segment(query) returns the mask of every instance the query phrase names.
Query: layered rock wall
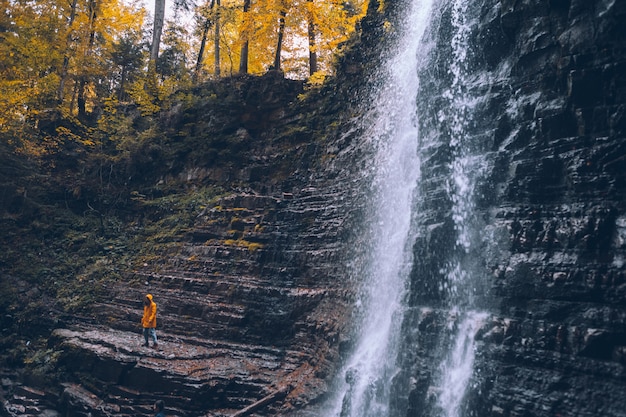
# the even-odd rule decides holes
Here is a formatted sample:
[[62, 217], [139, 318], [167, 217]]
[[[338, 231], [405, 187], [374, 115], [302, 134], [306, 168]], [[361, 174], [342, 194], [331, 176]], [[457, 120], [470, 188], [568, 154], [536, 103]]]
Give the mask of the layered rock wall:
[[[128, 207], [122, 232], [147, 236], [145, 255], [133, 260], [129, 269], [114, 265], [124, 273], [115, 280], [103, 280], [100, 296], [79, 315], [43, 311], [38, 333], [50, 339], [40, 355], [52, 379], [61, 383], [55, 387], [33, 377], [29, 369], [1, 370], [3, 405], [0, 413], [21, 417], [60, 412], [68, 416], [150, 416], [155, 399], [164, 399], [168, 416], [232, 415], [239, 412], [261, 415], [286, 414], [322, 397], [339, 361], [340, 350], [350, 343], [350, 321], [356, 278], [344, 260], [359, 250], [355, 242], [367, 187], [366, 174], [361, 173], [367, 152], [353, 140], [360, 128], [354, 124], [356, 85], [332, 80], [328, 86], [305, 93], [302, 82], [284, 79], [278, 72], [259, 77], [236, 77], [196, 88], [192, 107], [180, 105], [163, 115], [164, 130], [175, 136], [161, 139], [179, 151], [176, 160], [164, 161], [158, 152], [139, 155], [130, 180], [136, 207]], [[144, 294], [151, 293], [158, 305], [158, 349], [143, 347], [140, 323]], [[181, 197], [194, 200], [178, 218], [172, 211], [172, 202]], [[365, 66], [351, 64], [353, 75]], [[31, 292], [19, 290], [26, 303]], [[45, 389], [42, 395], [23, 395]], [[165, 188], [172, 194], [163, 197]]]
[[[620, 27], [626, 15], [624, 2], [566, 0], [562, 1], [471, 1], [467, 18], [472, 27], [468, 41], [464, 93], [476, 101], [462, 140], [483, 163], [475, 188], [471, 221], [477, 237], [470, 252], [470, 274], [478, 278], [471, 307], [492, 314], [477, 337], [475, 368], [462, 407], [464, 415], [497, 416], [623, 416], [625, 411], [626, 289], [624, 230], [626, 211], [626, 37]], [[395, 416], [427, 416], [437, 407], [440, 368], [453, 340], [450, 326], [457, 319], [449, 310], [458, 299], [449, 291], [449, 279], [443, 272], [459, 256], [458, 229], [452, 218], [453, 202], [446, 190], [456, 149], [446, 137], [451, 127], [435, 123], [452, 76], [452, 5], [446, 5], [434, 23], [431, 35], [437, 46], [431, 54], [431, 65], [421, 75], [425, 99], [418, 99], [423, 131], [440, 136], [439, 145], [425, 152], [423, 169], [428, 179], [421, 184], [420, 235], [414, 247], [416, 262], [412, 273], [411, 310], [404, 323], [404, 347], [399, 361], [405, 372], [396, 379]]]

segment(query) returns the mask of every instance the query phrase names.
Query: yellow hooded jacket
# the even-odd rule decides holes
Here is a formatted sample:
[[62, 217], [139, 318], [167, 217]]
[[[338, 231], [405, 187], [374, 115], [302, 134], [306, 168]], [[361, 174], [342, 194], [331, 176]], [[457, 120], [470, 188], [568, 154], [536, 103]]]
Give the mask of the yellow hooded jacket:
[[146, 298], [150, 300], [150, 305], [144, 305], [144, 310], [142, 320], [142, 324], [143, 328], [156, 328], [156, 323], [157, 305], [153, 300], [153, 296], [147, 293]]

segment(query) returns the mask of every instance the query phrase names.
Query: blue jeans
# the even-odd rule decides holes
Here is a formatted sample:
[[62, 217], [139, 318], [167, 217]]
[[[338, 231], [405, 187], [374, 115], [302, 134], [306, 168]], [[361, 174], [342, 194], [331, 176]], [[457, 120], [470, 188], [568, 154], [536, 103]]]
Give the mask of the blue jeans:
[[145, 340], [145, 344], [147, 345], [150, 337], [152, 339], [154, 344], [157, 344], [156, 328], [143, 328], [143, 335]]

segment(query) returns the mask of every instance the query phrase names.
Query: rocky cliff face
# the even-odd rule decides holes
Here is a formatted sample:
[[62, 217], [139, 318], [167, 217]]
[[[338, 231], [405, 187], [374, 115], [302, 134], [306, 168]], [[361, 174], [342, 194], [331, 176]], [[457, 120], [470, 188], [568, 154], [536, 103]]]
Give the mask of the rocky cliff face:
[[[141, 235], [149, 224], [162, 228], [144, 244], [154, 246], [150, 256], [137, 257], [119, 279], [103, 281], [101, 296], [79, 315], [61, 314], [57, 311], [40, 311], [46, 318], [38, 332], [49, 333], [48, 344], [38, 356], [60, 385], [51, 387], [27, 369], [16, 372], [5, 368], [2, 372], [3, 413], [12, 416], [62, 415], [73, 416], [150, 416], [155, 399], [165, 400], [167, 416], [244, 415], [286, 415], [323, 396], [338, 362], [340, 351], [349, 342], [351, 309], [355, 285], [345, 263], [355, 238], [367, 183], [360, 173], [364, 150], [351, 143], [358, 128], [350, 119], [356, 111], [350, 104], [358, 90], [354, 84], [328, 86], [303, 98], [303, 83], [282, 78], [280, 74], [271, 73], [261, 78], [243, 77], [201, 87], [194, 92], [198, 105], [175, 108], [164, 117], [167, 129], [189, 135], [174, 145], [185, 149], [191, 139], [193, 151], [166, 165], [157, 157], [146, 151], [134, 172], [132, 198], [145, 208], [153, 205], [161, 187], [197, 190], [182, 219], [171, 215], [172, 204], [130, 214], [123, 230]], [[158, 349], [143, 347], [140, 323], [144, 294], [152, 293], [158, 306]], [[23, 303], [41, 292], [14, 278], [21, 287], [16, 292]], [[199, 192], [213, 186], [222, 190], [216, 193]], [[361, 66], [349, 63], [353, 75]], [[112, 260], [100, 264], [106, 269]], [[142, 188], [142, 182], [155, 184]]]
[[[567, 0], [563, 1], [470, 1], [467, 18], [471, 25], [462, 92], [477, 103], [464, 131], [464, 143], [472, 143], [470, 153], [482, 161], [470, 218], [465, 219], [477, 236], [464, 261], [470, 275], [478, 276], [472, 308], [492, 313], [476, 336], [476, 361], [467, 394], [461, 405], [463, 415], [492, 416], [621, 416], [625, 413], [626, 288], [624, 235], [626, 168], [626, 89], [626, 39], [620, 27], [626, 13], [624, 2]], [[419, 102], [423, 131], [440, 137], [439, 144], [424, 154], [427, 181], [421, 184], [422, 203], [419, 215], [420, 236], [414, 247], [416, 262], [412, 273], [411, 310], [404, 322], [404, 346], [399, 360], [404, 371], [396, 380], [395, 416], [430, 416], [437, 408], [439, 366], [452, 345], [456, 318], [450, 307], [462, 303], [450, 289], [449, 277], [442, 273], [459, 257], [458, 227], [453, 220], [454, 202], [445, 191], [456, 149], [447, 136], [453, 128], [448, 123], [436, 124], [433, 115], [441, 110], [452, 75], [452, 5], [447, 5], [433, 26], [431, 37], [437, 44], [430, 57], [432, 64], [421, 76], [427, 101]]]
[[[319, 92], [309, 104], [298, 105], [299, 86], [277, 77], [269, 89], [245, 83], [226, 89], [244, 103], [234, 111], [213, 108], [213, 90], [193, 112], [171, 112], [172, 124], [210, 135], [219, 130], [238, 146], [236, 154], [213, 154], [208, 162], [190, 156], [189, 163], [162, 179], [186, 187], [227, 182], [230, 190], [216, 198], [200, 198], [189, 226], [174, 235], [152, 261], [139, 264], [108, 288], [88, 316], [45, 319], [52, 331], [44, 359], [62, 373], [63, 387], [42, 389], [33, 375], [3, 377], [4, 413], [11, 416], [57, 415], [52, 408], [70, 416], [149, 416], [154, 399], [164, 399], [170, 416], [239, 415], [315, 415], [312, 407], [324, 397], [343, 352], [350, 347], [352, 302], [359, 281], [347, 259], [359, 260], [360, 219], [366, 208], [368, 184], [368, 148], [359, 131], [363, 83], [389, 35], [373, 3], [371, 16], [363, 23], [362, 44], [341, 61], [338, 83]], [[626, 206], [624, 201], [626, 181], [626, 40], [621, 26], [626, 14], [624, 2], [605, 0], [495, 1], [471, 1], [471, 27], [466, 92], [481, 101], [466, 132], [475, 154], [484, 157], [471, 222], [484, 232], [470, 255], [472, 272], [481, 278], [473, 308], [490, 313], [476, 337], [476, 362], [463, 405], [463, 416], [624, 416], [626, 349]], [[421, 117], [420, 130], [441, 137], [438, 145], [421, 151], [425, 181], [420, 186], [421, 201], [416, 221], [420, 232], [415, 244], [409, 308], [403, 324], [403, 344], [398, 361], [402, 371], [393, 379], [393, 416], [427, 416], [436, 413], [438, 367], [448, 350], [456, 317], [450, 311], [458, 297], [446, 289], [449, 277], [442, 273], [459, 254], [451, 198], [445, 191], [456, 150], [447, 137], [451, 126], [437, 125], [437, 118]], [[429, 57], [434, 65], [420, 75], [425, 93], [418, 98], [420, 115], [435, 115], [443, 107], [451, 63], [451, 5], [442, 4], [429, 35], [438, 46]], [[141, 347], [139, 323], [141, 300], [146, 292], [154, 294], [159, 307], [159, 351]], [[402, 14], [402, 2], [387, 2], [390, 21]], [[33, 289], [19, 287], [27, 301]]]

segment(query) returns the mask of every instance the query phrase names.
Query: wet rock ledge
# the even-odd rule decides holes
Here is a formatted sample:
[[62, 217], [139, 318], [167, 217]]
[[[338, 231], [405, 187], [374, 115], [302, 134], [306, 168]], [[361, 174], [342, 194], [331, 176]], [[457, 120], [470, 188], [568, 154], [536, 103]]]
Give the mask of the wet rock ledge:
[[[326, 188], [322, 192], [311, 186], [297, 193], [273, 197], [244, 193], [229, 195], [204, 211], [176, 248], [164, 255], [160, 265], [146, 265], [127, 279], [134, 284], [121, 283], [110, 288], [108, 297], [95, 304], [93, 321], [54, 330], [49, 344], [61, 354], [57, 365], [81, 382], [64, 385], [60, 408], [75, 416], [125, 416], [150, 415], [150, 405], [157, 399], [164, 399], [171, 416], [244, 415], [248, 407], [258, 415], [285, 414], [319, 397], [326, 389], [325, 382], [333, 370], [345, 324], [351, 291], [331, 278], [341, 273], [342, 229], [338, 223], [343, 217], [345, 192]], [[158, 305], [158, 349], [143, 347], [140, 324], [144, 293], [152, 293]]]

